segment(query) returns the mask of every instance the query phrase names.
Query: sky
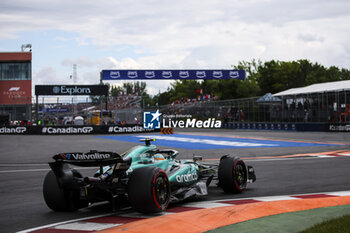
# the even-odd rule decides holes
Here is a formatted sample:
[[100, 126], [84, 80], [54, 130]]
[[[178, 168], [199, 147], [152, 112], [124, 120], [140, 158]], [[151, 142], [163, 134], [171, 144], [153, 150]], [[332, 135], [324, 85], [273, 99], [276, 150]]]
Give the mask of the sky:
[[[292, 1], [278, 0], [175, 0], [99, 0], [50, 0], [0, 0], [0, 52], [20, 51], [22, 44], [32, 44], [32, 74], [33, 86], [37, 84], [72, 84], [73, 63], [77, 65], [77, 84], [98, 84], [100, 71], [104, 69], [230, 69], [240, 61], [250, 61], [254, 59], [264, 61], [275, 60], [288, 61], [307, 59], [312, 62], [317, 62], [327, 67], [332, 66], [350, 69], [350, 0], [296, 0]], [[166, 90], [170, 86], [170, 81], [154, 81], [147, 81], [148, 93], [153, 95]], [[112, 81], [111, 84], [121, 85], [123, 81]]]

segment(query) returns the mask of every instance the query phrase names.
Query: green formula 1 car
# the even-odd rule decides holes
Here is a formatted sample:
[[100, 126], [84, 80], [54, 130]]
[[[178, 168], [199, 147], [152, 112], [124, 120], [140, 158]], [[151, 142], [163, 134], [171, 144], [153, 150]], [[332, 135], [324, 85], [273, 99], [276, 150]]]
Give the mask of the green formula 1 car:
[[[207, 188], [212, 181], [216, 179], [218, 185], [227, 193], [234, 193], [241, 192], [246, 189], [247, 183], [256, 181], [253, 167], [245, 165], [244, 161], [237, 157], [222, 156], [219, 164], [206, 164], [201, 162], [201, 157], [194, 156], [193, 160], [176, 160], [177, 151], [170, 149], [162, 150], [151, 144], [154, 139], [142, 139], [146, 145], [135, 146], [121, 155], [111, 152], [92, 151], [85, 153], [78, 152], [57, 154], [52, 158], [56, 161], [48, 163], [52, 170], [46, 175], [43, 186], [44, 199], [49, 208], [55, 211], [72, 211], [86, 207], [90, 204], [106, 200], [111, 202], [113, 209], [129, 204], [136, 210], [143, 213], [154, 213], [166, 210], [170, 202], [178, 202], [207, 195]], [[84, 177], [77, 170], [70, 168], [68, 164], [86, 167], [99, 167], [98, 171], [90, 177]]]

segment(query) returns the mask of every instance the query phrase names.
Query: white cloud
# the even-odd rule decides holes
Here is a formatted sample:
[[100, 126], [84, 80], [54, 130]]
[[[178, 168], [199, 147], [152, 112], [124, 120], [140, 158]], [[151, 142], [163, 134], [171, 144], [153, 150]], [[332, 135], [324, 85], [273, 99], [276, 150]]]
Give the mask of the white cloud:
[[[242, 60], [260, 59], [264, 61], [273, 59], [284, 60], [308, 59], [329, 66], [334, 65], [350, 69], [350, 46], [348, 36], [350, 32], [349, 16], [350, 0], [298, 0], [294, 1], [280, 0], [249, 0], [245, 1], [231, 0], [222, 1], [196, 0], [190, 1], [152, 0], [148, 1], [134, 0], [124, 1], [94, 0], [76, 1], [65, 0], [55, 1], [33, 0], [29, 2], [22, 0], [2, 0], [0, 4], [0, 39], [21, 39], [21, 33], [26, 32], [39, 33], [46, 30], [58, 30], [70, 33], [69, 39], [61, 35], [46, 43], [71, 43], [75, 41], [82, 47], [90, 51], [89, 55], [76, 53], [60, 57], [61, 65], [68, 67], [77, 63], [79, 81], [83, 83], [95, 83], [101, 69], [115, 68], [124, 69], [179, 68], [228, 68]], [[99, 55], [96, 51], [108, 51], [118, 48], [123, 57]], [[41, 70], [34, 75], [44, 82], [52, 82], [52, 79], [41, 79], [39, 74], [46, 67], [39, 67], [32, 70]], [[166, 84], [153, 83], [150, 88], [156, 89], [161, 88]], [[134, 54], [127, 54], [127, 48], [133, 48]], [[54, 76], [53, 81], [65, 82], [60, 79]]]
[[80, 67], [90, 67], [94, 65], [94, 62], [89, 59], [91, 58], [83, 57], [78, 57], [77, 59], [73, 59], [67, 58], [63, 60], [62, 60], [61, 64], [64, 66], [68, 66], [72, 67], [75, 64]]
[[52, 67], [45, 67], [39, 70], [40, 71], [34, 72], [32, 73], [33, 85], [52, 84], [56, 84], [59, 82], [61, 82], [62, 81], [58, 79], [56, 75], [56, 70]]

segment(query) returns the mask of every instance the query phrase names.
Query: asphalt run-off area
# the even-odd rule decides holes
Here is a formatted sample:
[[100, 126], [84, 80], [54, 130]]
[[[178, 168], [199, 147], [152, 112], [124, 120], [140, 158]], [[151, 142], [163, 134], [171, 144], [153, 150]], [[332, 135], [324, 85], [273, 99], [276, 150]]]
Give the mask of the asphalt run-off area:
[[[240, 205], [243, 209], [248, 208], [247, 204], [257, 205], [263, 201], [283, 201], [312, 198], [340, 198], [350, 195], [350, 135], [345, 133], [295, 132], [238, 130], [218, 130], [176, 130], [174, 135], [163, 135], [159, 133], [116, 135], [67, 135], [63, 136], [15, 135], [0, 135], [0, 146], [1, 150], [0, 163], [0, 232], [57, 232], [61, 233], [74, 232], [85, 232], [109, 229], [116, 227], [122, 228], [133, 224], [129, 229], [137, 223], [142, 225], [144, 221], [148, 221], [154, 217], [161, 218], [168, 216], [176, 216], [191, 211], [204, 211], [203, 208], [213, 212], [222, 208], [229, 208], [233, 205]], [[42, 186], [45, 175], [50, 170], [48, 164], [56, 153], [69, 152], [84, 152], [92, 150], [112, 151], [121, 153], [136, 145], [141, 145], [140, 138], [153, 138], [157, 140], [152, 143], [162, 149], [168, 148], [180, 151], [177, 159], [191, 159], [195, 155], [202, 156], [204, 161], [210, 163], [217, 163], [221, 156], [227, 154], [239, 156], [255, 168], [257, 179], [256, 183], [248, 184], [247, 190], [239, 194], [229, 195], [225, 193], [213, 183], [209, 187], [209, 195], [203, 199], [170, 206], [166, 213], [160, 216], [145, 216], [135, 212], [129, 208], [112, 212], [109, 203], [95, 204], [75, 212], [53, 212], [45, 204], [42, 193]], [[96, 168], [84, 168], [79, 170], [85, 175], [93, 174]], [[231, 218], [236, 217], [232, 213]]]
[[[175, 134], [171, 135], [154, 135], [151, 137], [157, 140], [153, 144], [160, 146], [172, 147], [179, 148], [195, 150], [214, 149], [244, 148], [275, 147], [273, 148], [284, 147], [302, 147], [325, 146], [333, 146], [339, 144], [312, 142], [306, 142], [275, 140], [270, 140], [254, 138], [248, 138], [225, 136], [197, 135], [199, 134]], [[147, 138], [151, 136], [147, 135], [129, 135], [127, 136], [100, 136], [100, 138], [110, 139], [120, 141], [124, 141], [137, 143], [142, 138]]]

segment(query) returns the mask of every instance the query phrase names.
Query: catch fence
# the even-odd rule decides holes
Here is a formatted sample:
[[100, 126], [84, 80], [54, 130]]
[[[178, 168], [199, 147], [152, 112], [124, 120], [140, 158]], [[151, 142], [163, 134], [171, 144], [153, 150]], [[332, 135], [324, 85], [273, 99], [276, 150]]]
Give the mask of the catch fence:
[[159, 109], [164, 114], [173, 114], [190, 115], [195, 118], [203, 119], [208, 118], [215, 118], [220, 119], [224, 122], [302, 122], [344, 123], [350, 121], [350, 91], [342, 91], [340, 92], [332, 92], [298, 95], [277, 97], [272, 100], [263, 100], [259, 97], [219, 101], [186, 102], [169, 105], [148, 108], [147, 111]]
[[[68, 116], [78, 116], [88, 117], [91, 111], [107, 110], [113, 113], [113, 117], [106, 123], [117, 124], [122, 122], [130, 124], [138, 124], [142, 123], [142, 116], [144, 111], [154, 111], [159, 110], [162, 114], [171, 115], [175, 114], [190, 115], [194, 118], [203, 119], [212, 118], [221, 119], [223, 123], [238, 122], [282, 122], [299, 123], [303, 122], [328, 123], [343, 123], [350, 122], [350, 91], [340, 91], [336, 92], [330, 92], [310, 94], [294, 95], [276, 97], [269, 99], [259, 97], [217, 101], [210, 100], [198, 101], [176, 101], [176, 103], [160, 106], [143, 107], [143, 99], [139, 96], [130, 96], [117, 99], [115, 98], [103, 99], [92, 99], [89, 97], [44, 97], [39, 98], [39, 120], [50, 122], [56, 125], [60, 125], [64, 123], [62, 119]], [[36, 120], [34, 115], [36, 106], [34, 98], [32, 101], [27, 100], [26, 104], [16, 105], [15, 102], [10, 106], [2, 105], [0, 108], [0, 115], [10, 114], [11, 120], [21, 120], [23, 119]]]

